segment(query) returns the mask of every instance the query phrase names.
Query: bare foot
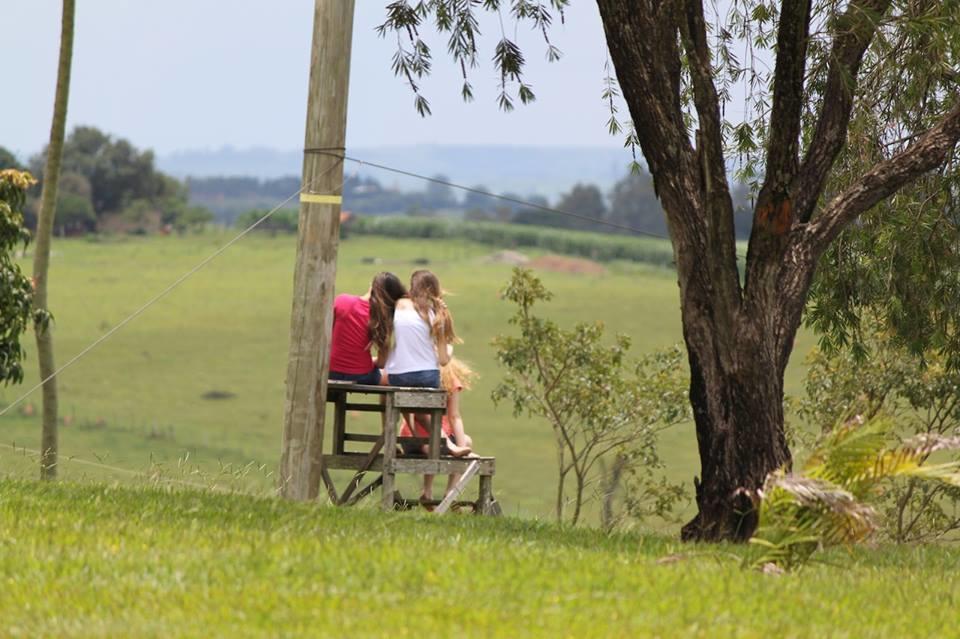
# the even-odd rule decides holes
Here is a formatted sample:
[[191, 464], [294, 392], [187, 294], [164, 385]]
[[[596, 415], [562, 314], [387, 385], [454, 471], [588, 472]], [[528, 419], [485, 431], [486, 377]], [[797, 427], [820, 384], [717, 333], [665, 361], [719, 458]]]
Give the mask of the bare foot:
[[463, 446], [459, 446], [448, 440], [447, 445], [447, 449], [450, 455], [457, 458], [463, 457], [469, 455], [473, 450], [469, 447]]

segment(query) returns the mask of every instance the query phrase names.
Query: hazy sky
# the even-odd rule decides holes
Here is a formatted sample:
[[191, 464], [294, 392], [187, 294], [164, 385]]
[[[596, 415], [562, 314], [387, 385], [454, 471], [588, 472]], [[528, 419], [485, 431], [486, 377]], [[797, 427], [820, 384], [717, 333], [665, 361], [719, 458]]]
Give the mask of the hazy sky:
[[[313, 0], [77, 0], [77, 18], [68, 129], [79, 123], [93, 125], [162, 154], [181, 149], [216, 149], [224, 146], [293, 149], [302, 146], [313, 5]], [[568, 12], [565, 26], [557, 23], [551, 39], [565, 54], [561, 61], [548, 65], [541, 35], [525, 28], [516, 35], [528, 58], [527, 78], [537, 95], [537, 102], [506, 115], [495, 104], [497, 78], [489, 61], [501, 28], [497, 20], [484, 21], [480, 53], [484, 64], [473, 73], [476, 101], [466, 105], [459, 99], [460, 71], [444, 55], [446, 41], [431, 30], [426, 34], [435, 54], [434, 75], [423, 87], [435, 113], [424, 120], [414, 112], [411, 92], [389, 69], [396, 39], [379, 39], [373, 28], [382, 21], [386, 0], [357, 0], [349, 104], [348, 147], [421, 143], [620, 146], [623, 140], [609, 136], [604, 128], [608, 113], [600, 98], [606, 49], [595, 2], [578, 0]], [[60, 2], [56, 0], [0, 0], [0, 58], [3, 62], [3, 89], [0, 113], [0, 143], [24, 158], [40, 149], [49, 135], [59, 42]]]

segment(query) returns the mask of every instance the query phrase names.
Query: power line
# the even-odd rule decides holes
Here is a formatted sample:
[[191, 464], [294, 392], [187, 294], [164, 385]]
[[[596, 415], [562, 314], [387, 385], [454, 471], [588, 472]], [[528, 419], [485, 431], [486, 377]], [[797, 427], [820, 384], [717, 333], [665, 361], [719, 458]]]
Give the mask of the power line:
[[661, 240], [671, 241], [669, 237], [637, 229], [632, 227], [585, 215], [562, 210], [506, 195], [494, 193], [402, 169], [357, 158], [343, 154], [327, 152], [327, 154], [335, 157], [380, 169], [386, 171], [457, 189], [462, 191], [481, 195], [538, 210], [585, 221]]
[[[642, 230], [586, 215], [574, 213], [524, 200], [510, 196], [491, 192], [437, 178], [416, 173], [411, 171], [358, 158], [324, 149], [315, 149], [314, 152], [322, 153], [345, 160], [354, 162], [361, 166], [366, 165], [389, 172], [457, 189], [466, 192], [477, 194], [546, 212], [590, 222], [644, 236], [673, 243], [670, 237]], [[737, 259], [746, 260], [745, 256], [736, 252]]]

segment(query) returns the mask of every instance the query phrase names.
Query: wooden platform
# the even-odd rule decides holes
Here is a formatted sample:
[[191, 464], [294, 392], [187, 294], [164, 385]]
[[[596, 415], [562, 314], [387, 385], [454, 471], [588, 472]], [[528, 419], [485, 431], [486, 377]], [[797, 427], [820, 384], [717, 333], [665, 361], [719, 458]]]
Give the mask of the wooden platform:
[[[386, 510], [409, 506], [412, 500], [404, 500], [395, 489], [395, 474], [434, 475], [460, 474], [461, 478], [448, 497], [436, 503], [435, 512], [442, 513], [457, 503], [462, 504], [471, 502], [456, 501], [474, 475], [478, 476], [478, 498], [473, 504], [474, 512], [481, 514], [499, 514], [499, 508], [493, 496], [492, 481], [496, 469], [494, 457], [472, 457], [458, 458], [441, 455], [442, 419], [446, 409], [447, 395], [445, 390], [361, 385], [348, 382], [329, 381], [326, 400], [334, 405], [333, 444], [331, 454], [322, 454], [321, 476], [332, 502], [339, 505], [353, 505], [379, 488], [381, 492], [381, 505]], [[430, 417], [429, 438], [398, 437], [397, 426], [403, 413], [427, 413]], [[381, 434], [353, 433], [347, 431], [347, 413], [352, 411], [384, 414]], [[342, 493], [338, 493], [329, 474], [330, 470], [354, 470], [355, 474]], [[429, 455], [403, 456], [398, 450], [399, 444], [429, 445]], [[346, 451], [348, 443], [373, 444], [366, 452]], [[381, 474], [361, 489], [360, 485], [368, 472]]]

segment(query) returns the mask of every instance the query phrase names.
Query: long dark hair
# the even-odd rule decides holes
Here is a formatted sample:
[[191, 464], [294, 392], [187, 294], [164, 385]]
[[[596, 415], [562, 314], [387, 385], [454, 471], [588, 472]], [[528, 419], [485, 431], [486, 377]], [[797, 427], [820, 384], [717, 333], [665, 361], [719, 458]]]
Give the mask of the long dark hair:
[[380, 272], [372, 279], [369, 305], [370, 309], [370, 316], [368, 324], [368, 334], [371, 346], [376, 348], [378, 353], [388, 352], [390, 349], [393, 331], [393, 316], [397, 300], [408, 295], [407, 291], [400, 279], [391, 272]]
[[[440, 335], [444, 335], [446, 342], [450, 344], [459, 342], [454, 331], [453, 319], [443, 300], [443, 293], [438, 278], [430, 270], [418, 270], [411, 275], [410, 297], [418, 313], [431, 327], [431, 333], [435, 341], [439, 341]], [[434, 318], [431, 323], [430, 316], [431, 310], [434, 314]]]

